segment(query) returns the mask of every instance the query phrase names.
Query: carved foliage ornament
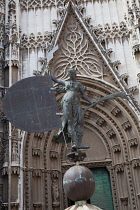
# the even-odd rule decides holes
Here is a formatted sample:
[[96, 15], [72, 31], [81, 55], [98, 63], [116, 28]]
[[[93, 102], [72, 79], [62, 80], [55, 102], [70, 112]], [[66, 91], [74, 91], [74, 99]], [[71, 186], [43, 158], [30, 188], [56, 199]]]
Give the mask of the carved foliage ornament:
[[104, 38], [109, 39], [116, 38], [129, 37], [130, 35], [130, 29], [129, 31], [125, 22], [121, 22], [118, 26], [118, 24], [114, 22], [112, 25], [107, 24], [109, 23], [105, 24], [105, 26], [100, 25], [100, 24], [98, 25], [93, 28], [94, 33], [95, 33], [99, 40], [102, 40], [103, 38], [106, 39]]
[[51, 6], [59, 5], [63, 6], [64, 5], [64, 1], [62, 0], [20, 0], [20, 6], [22, 10], [31, 9], [42, 7], [46, 7]]
[[66, 24], [65, 30], [64, 30], [62, 35], [61, 33], [59, 44], [58, 42], [59, 48], [57, 54], [54, 59], [53, 65], [51, 69], [55, 69], [54, 75], [58, 77], [64, 79], [67, 77], [67, 73], [69, 68], [71, 67], [75, 68], [78, 74], [82, 75], [86, 75], [98, 78], [102, 76], [103, 68], [101, 62], [96, 54], [97, 53], [93, 51], [93, 47], [86, 36], [81, 29], [81, 28], [74, 17], [70, 16], [68, 21]]

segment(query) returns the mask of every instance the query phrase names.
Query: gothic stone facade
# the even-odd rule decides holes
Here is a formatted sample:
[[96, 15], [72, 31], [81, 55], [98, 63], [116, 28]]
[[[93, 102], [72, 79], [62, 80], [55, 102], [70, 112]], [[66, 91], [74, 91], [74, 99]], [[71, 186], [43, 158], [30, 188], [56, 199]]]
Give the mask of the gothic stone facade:
[[[59, 47], [50, 63], [51, 74], [61, 79], [67, 79], [68, 68], [72, 66], [77, 70], [78, 76], [78, 80], [88, 87], [86, 91], [89, 97], [95, 101], [108, 94], [120, 91], [129, 94], [129, 101], [120, 99], [112, 101], [107, 101], [89, 110], [85, 114], [84, 143], [90, 146], [87, 158], [82, 164], [89, 168], [102, 167], [106, 167], [110, 175], [114, 207], [115, 210], [140, 210], [140, 183], [139, 179], [140, 175], [140, 129], [139, 125], [140, 115], [139, 109], [140, 97], [139, 91], [140, 75], [140, 2], [137, 0], [130, 0], [126, 1], [118, 0], [80, 0], [74, 1], [52, 0], [0, 0], [0, 92], [1, 100], [7, 88], [20, 79], [40, 74], [45, 64], [47, 55], [50, 50], [58, 44]], [[27, 133], [17, 129], [9, 124], [3, 112], [2, 105], [0, 101], [1, 122], [0, 120], [0, 205], [2, 209], [21, 210], [30, 210], [34, 209], [39, 210], [60, 210], [65, 209], [68, 205], [67, 198], [63, 191], [62, 184], [62, 178], [64, 173], [71, 165], [66, 159], [66, 155], [68, 148], [64, 145], [52, 142], [52, 136], [57, 131], [51, 131], [43, 133]], [[58, 105], [62, 97], [62, 93], [57, 96]], [[82, 103], [84, 109], [88, 104], [83, 100]]]

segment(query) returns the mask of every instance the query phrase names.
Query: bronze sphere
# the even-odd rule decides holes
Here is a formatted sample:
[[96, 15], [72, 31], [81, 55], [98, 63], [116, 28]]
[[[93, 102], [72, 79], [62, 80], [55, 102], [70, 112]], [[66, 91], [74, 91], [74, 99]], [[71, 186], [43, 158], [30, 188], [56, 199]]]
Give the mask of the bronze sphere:
[[74, 166], [69, 169], [65, 174], [63, 180], [63, 184], [64, 190], [68, 197], [70, 199], [74, 201], [78, 201], [87, 200], [91, 197], [94, 191], [95, 187], [95, 183], [94, 178], [92, 173], [88, 168], [81, 166], [77, 165], [79, 166]]

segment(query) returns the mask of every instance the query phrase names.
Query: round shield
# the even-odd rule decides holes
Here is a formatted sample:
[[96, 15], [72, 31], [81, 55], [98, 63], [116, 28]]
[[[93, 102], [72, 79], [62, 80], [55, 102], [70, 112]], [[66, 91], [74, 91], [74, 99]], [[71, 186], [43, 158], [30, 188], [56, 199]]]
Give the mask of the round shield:
[[4, 112], [7, 118], [15, 127], [25, 131], [33, 133], [36, 132], [36, 133], [41, 132], [52, 130], [61, 127], [61, 122], [60, 117], [56, 114], [58, 111], [58, 109], [54, 92], [51, 89], [53, 85], [52, 84], [51, 76], [33, 76], [35, 77], [31, 77], [23, 79], [17, 82], [8, 89], [3, 100], [3, 106]]

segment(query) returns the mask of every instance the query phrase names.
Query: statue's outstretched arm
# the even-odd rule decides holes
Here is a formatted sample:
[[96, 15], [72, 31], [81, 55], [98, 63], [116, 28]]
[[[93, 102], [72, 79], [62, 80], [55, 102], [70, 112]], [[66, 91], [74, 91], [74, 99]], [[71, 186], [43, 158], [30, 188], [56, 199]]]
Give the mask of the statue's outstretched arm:
[[81, 87], [80, 91], [82, 95], [82, 98], [89, 102], [91, 104], [93, 104], [93, 102], [86, 94], [82, 88]]
[[125, 99], [127, 99], [128, 101], [127, 95], [125, 93], [121, 92], [115, 92], [117, 93], [110, 94], [104, 97], [103, 97], [99, 100], [95, 102], [94, 102], [88, 107], [84, 110], [84, 112], [88, 110], [90, 108], [91, 108], [100, 103], [103, 101], [108, 100], [117, 99], [119, 97]]
[[61, 80], [56, 79], [54, 76], [51, 76], [52, 80], [56, 83], [63, 85], [65, 85], [65, 82]]

